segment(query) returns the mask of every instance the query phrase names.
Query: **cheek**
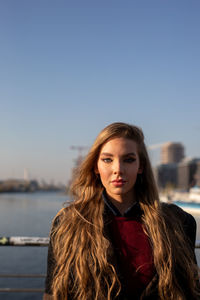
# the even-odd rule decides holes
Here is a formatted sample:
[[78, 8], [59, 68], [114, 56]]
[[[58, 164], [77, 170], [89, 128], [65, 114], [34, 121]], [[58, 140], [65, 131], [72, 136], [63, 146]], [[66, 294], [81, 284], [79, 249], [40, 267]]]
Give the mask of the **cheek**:
[[130, 168], [127, 172], [128, 176], [129, 176], [133, 179], [137, 178], [138, 172], [138, 168]]
[[98, 170], [100, 177], [102, 180], [107, 177], [109, 172], [108, 171], [105, 167], [106, 166], [102, 166], [101, 164], [102, 163], [98, 164]]
[[99, 174], [102, 179], [106, 177], [107, 172], [103, 169], [99, 168]]

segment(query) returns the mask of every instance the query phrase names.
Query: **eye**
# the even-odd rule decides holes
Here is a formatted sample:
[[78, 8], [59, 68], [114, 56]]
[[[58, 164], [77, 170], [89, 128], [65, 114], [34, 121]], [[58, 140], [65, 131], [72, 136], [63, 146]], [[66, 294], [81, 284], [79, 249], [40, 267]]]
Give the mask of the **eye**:
[[135, 161], [136, 159], [132, 157], [128, 157], [130, 158], [125, 158], [125, 160], [124, 161], [128, 163], [131, 163]]
[[108, 163], [112, 162], [112, 159], [110, 158], [103, 158], [102, 161], [106, 163]]

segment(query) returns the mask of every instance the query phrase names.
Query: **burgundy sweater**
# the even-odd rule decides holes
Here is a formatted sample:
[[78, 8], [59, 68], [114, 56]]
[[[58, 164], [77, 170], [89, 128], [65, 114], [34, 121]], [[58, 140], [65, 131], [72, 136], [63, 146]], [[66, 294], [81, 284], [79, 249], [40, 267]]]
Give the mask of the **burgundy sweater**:
[[135, 297], [139, 297], [142, 292], [148, 284], [152, 279], [155, 273], [153, 261], [151, 245], [150, 246], [149, 240], [143, 229], [142, 223], [135, 218], [114, 216], [110, 225], [110, 229], [112, 233], [112, 238], [113, 242], [116, 252], [118, 260], [120, 270], [122, 275], [124, 288], [127, 296]]
[[141, 220], [142, 211], [141, 211], [139, 203], [135, 203], [130, 209], [125, 212], [123, 217], [118, 210], [109, 200], [104, 193], [104, 200], [108, 210], [111, 212], [111, 221], [109, 225], [109, 229], [111, 238], [114, 248], [118, 262], [119, 269], [122, 276], [120, 279], [123, 289], [128, 299], [138, 299], [143, 291], [152, 279], [155, 273], [155, 270], [153, 260], [152, 250], [148, 236], [145, 234]]

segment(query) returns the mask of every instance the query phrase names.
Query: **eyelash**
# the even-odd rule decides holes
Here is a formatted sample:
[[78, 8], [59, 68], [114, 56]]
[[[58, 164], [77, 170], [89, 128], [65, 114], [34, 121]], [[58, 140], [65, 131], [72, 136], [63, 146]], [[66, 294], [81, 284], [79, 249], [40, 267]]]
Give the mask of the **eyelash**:
[[133, 158], [128, 158], [124, 160], [126, 161], [124, 162], [131, 163], [133, 162], [137, 159]]
[[110, 163], [112, 160], [109, 158], [103, 158], [102, 161], [106, 163]]
[[[135, 161], [137, 159], [133, 158], [128, 158], [124, 159], [124, 162], [129, 163], [131, 163]], [[106, 163], [108, 163], [112, 162], [112, 159], [110, 158], [103, 158], [102, 161]]]

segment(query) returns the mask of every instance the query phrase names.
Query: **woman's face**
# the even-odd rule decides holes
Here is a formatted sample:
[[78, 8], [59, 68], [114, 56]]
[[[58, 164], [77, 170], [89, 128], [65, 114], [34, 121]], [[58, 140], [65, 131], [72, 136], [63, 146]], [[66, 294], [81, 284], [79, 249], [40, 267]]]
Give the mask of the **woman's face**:
[[117, 200], [121, 195], [121, 197], [133, 195], [133, 191], [137, 176], [138, 173], [142, 173], [140, 166], [139, 156], [136, 142], [130, 139], [120, 137], [118, 138], [114, 138], [110, 140], [102, 146], [97, 163], [97, 169], [96, 171], [100, 176], [101, 181], [106, 190], [107, 194], [112, 198]]

